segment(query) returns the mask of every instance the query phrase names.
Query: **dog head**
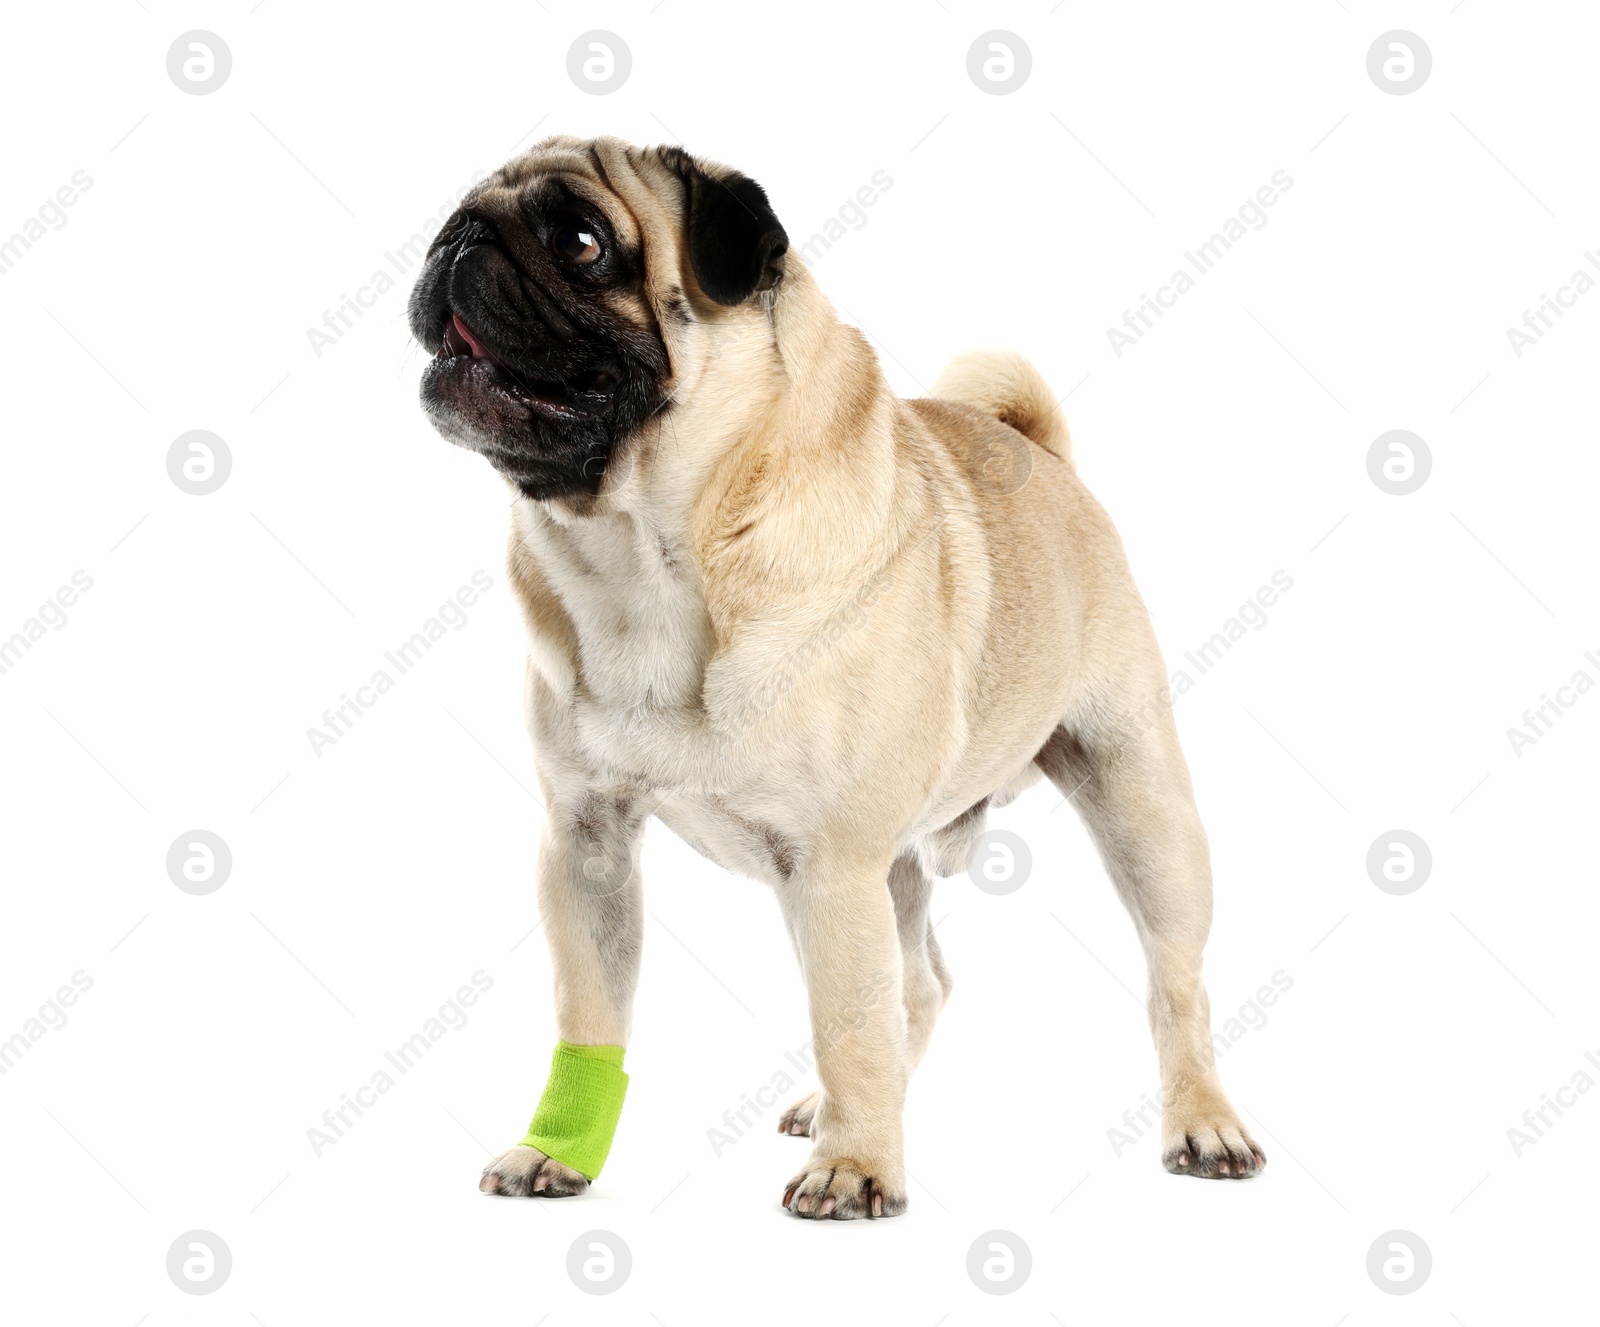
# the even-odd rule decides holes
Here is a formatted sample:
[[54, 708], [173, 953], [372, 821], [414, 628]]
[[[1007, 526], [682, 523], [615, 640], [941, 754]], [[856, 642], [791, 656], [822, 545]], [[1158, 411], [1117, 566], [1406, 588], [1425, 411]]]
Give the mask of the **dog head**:
[[422, 377], [421, 398], [431, 421], [448, 440], [481, 453], [528, 498], [546, 499], [598, 494], [618, 455], [679, 408], [730, 329], [754, 331], [766, 321], [761, 295], [782, 281], [788, 241], [760, 186], [736, 171], [697, 160], [676, 147], [637, 149], [613, 139], [551, 138], [509, 162], [473, 190], [435, 238], [410, 299], [411, 332], [433, 356]]

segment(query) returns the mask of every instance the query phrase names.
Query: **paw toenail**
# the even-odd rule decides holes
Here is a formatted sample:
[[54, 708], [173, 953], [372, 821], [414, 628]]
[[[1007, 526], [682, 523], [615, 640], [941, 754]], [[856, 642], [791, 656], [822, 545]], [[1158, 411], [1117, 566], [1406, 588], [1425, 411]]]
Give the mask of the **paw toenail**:
[[831, 1196], [825, 1199], [818, 1211], [818, 1216], [825, 1216], [831, 1213], [837, 1205], [836, 1199]]

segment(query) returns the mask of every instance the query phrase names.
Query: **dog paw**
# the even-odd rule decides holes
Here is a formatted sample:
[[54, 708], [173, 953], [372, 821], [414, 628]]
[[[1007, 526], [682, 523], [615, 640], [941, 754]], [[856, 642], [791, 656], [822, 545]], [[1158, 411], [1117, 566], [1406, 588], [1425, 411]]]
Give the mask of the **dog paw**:
[[1217, 1179], [1241, 1179], [1253, 1176], [1265, 1167], [1267, 1159], [1225, 1100], [1202, 1104], [1184, 1103], [1168, 1108], [1163, 1114], [1163, 1164], [1170, 1173]]
[[808, 1219], [870, 1219], [898, 1215], [906, 1210], [907, 1200], [902, 1185], [885, 1183], [859, 1162], [846, 1158], [813, 1158], [789, 1184], [783, 1196], [782, 1206], [795, 1215]]
[[793, 1104], [781, 1115], [778, 1127], [778, 1133], [796, 1136], [809, 1137], [817, 1110], [822, 1100], [823, 1094], [821, 1089], [817, 1089]]
[[554, 1198], [578, 1195], [587, 1190], [589, 1182], [582, 1175], [533, 1147], [519, 1144], [496, 1157], [485, 1167], [479, 1184], [480, 1192], [505, 1196]]

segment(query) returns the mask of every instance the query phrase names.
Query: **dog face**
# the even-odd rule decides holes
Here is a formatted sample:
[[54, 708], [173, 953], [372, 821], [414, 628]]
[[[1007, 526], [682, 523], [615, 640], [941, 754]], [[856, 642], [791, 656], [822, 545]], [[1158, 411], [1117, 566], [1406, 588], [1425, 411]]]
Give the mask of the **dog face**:
[[433, 423], [448, 440], [481, 453], [528, 498], [547, 499], [597, 493], [616, 453], [670, 408], [694, 327], [714, 322], [780, 281], [788, 241], [759, 185], [738, 173], [698, 161], [676, 148], [635, 149], [610, 138], [591, 143], [556, 137], [509, 162], [470, 194], [434, 240], [409, 304], [412, 333], [434, 357], [423, 374], [420, 396]]

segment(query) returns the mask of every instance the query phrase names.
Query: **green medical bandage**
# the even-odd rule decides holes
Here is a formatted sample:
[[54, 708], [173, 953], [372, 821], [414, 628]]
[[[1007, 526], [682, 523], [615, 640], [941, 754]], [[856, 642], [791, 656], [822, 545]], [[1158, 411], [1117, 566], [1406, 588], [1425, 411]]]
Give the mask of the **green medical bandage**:
[[531, 1146], [582, 1174], [590, 1182], [598, 1176], [609, 1152], [617, 1126], [629, 1079], [622, 1069], [625, 1048], [614, 1046], [581, 1046], [561, 1040], [553, 1053], [551, 1072], [523, 1144]]

